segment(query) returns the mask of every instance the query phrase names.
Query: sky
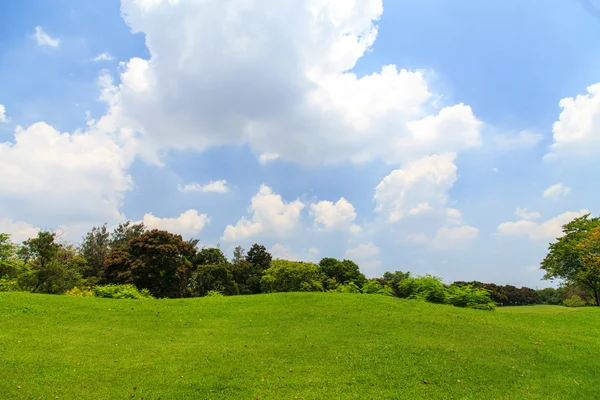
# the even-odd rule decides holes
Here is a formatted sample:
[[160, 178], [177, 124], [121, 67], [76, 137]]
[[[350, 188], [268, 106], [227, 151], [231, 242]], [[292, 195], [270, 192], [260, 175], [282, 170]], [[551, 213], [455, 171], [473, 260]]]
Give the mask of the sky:
[[107, 223], [111, 228], [127, 219], [200, 240], [200, 246], [218, 246], [230, 257], [236, 245], [264, 244], [275, 257], [317, 262], [323, 257], [350, 258], [371, 278], [396, 270], [440, 276], [446, 281], [473, 280], [538, 288], [550, 286], [539, 267], [549, 244], [561, 235], [561, 226], [577, 216], [597, 212], [600, 137], [600, 0], [549, 0], [545, 2], [438, 0], [119, 0], [24, 0], [0, 3], [0, 232], [10, 233], [17, 243], [43, 230], [62, 230], [65, 238], [77, 244], [91, 227]]

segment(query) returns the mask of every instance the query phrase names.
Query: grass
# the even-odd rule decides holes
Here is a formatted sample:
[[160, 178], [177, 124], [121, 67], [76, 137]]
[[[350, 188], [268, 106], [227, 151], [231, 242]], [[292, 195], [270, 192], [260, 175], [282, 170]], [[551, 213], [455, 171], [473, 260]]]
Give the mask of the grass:
[[0, 293], [0, 398], [7, 399], [294, 399], [596, 399], [600, 385], [600, 310], [595, 308], [575, 309], [547, 306], [513, 307], [490, 312], [436, 305], [381, 296], [326, 293], [299, 293], [178, 300], [120, 300], [8, 293]]

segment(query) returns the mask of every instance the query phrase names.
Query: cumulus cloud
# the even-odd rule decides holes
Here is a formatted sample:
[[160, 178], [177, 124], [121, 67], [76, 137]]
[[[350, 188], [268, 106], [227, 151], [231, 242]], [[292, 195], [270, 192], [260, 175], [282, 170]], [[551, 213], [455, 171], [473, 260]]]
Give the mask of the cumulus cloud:
[[4, 105], [2, 104], [0, 104], [0, 123], [5, 123], [9, 121], [9, 119], [6, 114], [6, 109]]
[[374, 270], [378, 269], [382, 265], [378, 257], [380, 253], [380, 249], [371, 242], [368, 243], [360, 244], [353, 248], [347, 249], [345, 252], [345, 258], [350, 259], [357, 263], [360, 267], [369, 270]]
[[36, 25], [33, 37], [39, 46], [46, 46], [55, 47], [55, 48], [59, 47], [60, 41], [58, 38], [52, 38], [49, 34], [44, 31], [42, 27]]
[[178, 184], [178, 190], [182, 192], [203, 192], [224, 193], [228, 192], [229, 188], [226, 180], [219, 180], [217, 181], [212, 181], [207, 184], [203, 185], [196, 183], [189, 184], [182, 186]]
[[26, 210], [31, 221], [49, 222], [50, 217], [68, 226], [72, 224], [93, 224], [105, 222], [114, 223], [125, 219], [120, 210], [124, 193], [132, 188], [132, 179], [128, 171], [135, 157], [135, 142], [131, 135], [131, 131], [118, 129], [115, 123], [119, 110], [115, 88], [106, 76], [100, 80], [102, 90], [100, 99], [108, 105], [108, 113], [97, 121], [90, 120], [85, 130], [64, 134], [42, 121], [26, 127], [17, 126], [12, 141], [0, 143], [0, 185], [3, 189], [0, 193], [0, 209]]
[[543, 193], [543, 197], [546, 198], [550, 198], [555, 199], [566, 196], [570, 193], [572, 189], [570, 187], [566, 186], [561, 183], [558, 183], [547, 188]]
[[583, 157], [596, 156], [600, 154], [600, 82], [587, 87], [587, 93], [573, 97], [568, 97], [561, 100], [558, 105], [563, 109], [553, 127], [553, 136], [554, 140], [549, 153], [544, 157], [547, 159], [555, 159], [573, 157]]
[[200, 150], [219, 145], [245, 143], [259, 156], [262, 164], [279, 158], [305, 164], [360, 162], [376, 158], [391, 162], [401, 162], [428, 154], [459, 150], [479, 145], [481, 124], [468, 105], [458, 104], [438, 107], [440, 96], [430, 92], [424, 72], [399, 69], [393, 65], [384, 66], [380, 71], [360, 77], [349, 71], [371, 48], [377, 36], [377, 21], [383, 13], [382, 0], [358, 0], [351, 2], [320, 0], [303, 0], [288, 2], [265, 0], [260, 2], [208, 0], [153, 1], [122, 0], [122, 12], [132, 31], [145, 33], [150, 59], [133, 58], [122, 65], [120, 92], [125, 114], [139, 125], [144, 137], [145, 157], [167, 149], [193, 148]]
[[145, 214], [142, 221], [147, 228], [164, 230], [182, 235], [184, 237], [189, 238], [201, 232], [210, 221], [210, 218], [205, 214], [198, 214], [197, 210], [191, 209], [174, 218], [162, 218], [156, 217], [150, 213]]
[[11, 241], [15, 243], [20, 243], [28, 239], [36, 236], [40, 230], [40, 229], [28, 223], [21, 221], [14, 221], [8, 218], [4, 217], [0, 217], [0, 233], [6, 233], [11, 235]]
[[319, 201], [321, 202], [311, 204], [311, 214], [313, 217], [316, 225], [324, 229], [346, 229], [354, 233], [360, 232], [360, 226], [351, 223], [356, 219], [357, 214], [353, 205], [343, 197], [335, 203], [328, 201]]
[[383, 215], [388, 222], [392, 223], [400, 221], [410, 215], [416, 215], [436, 210], [443, 212], [448, 201], [447, 193], [451, 188], [456, 180], [457, 167], [454, 163], [455, 153], [447, 153], [440, 155], [436, 155], [424, 157], [408, 164], [403, 168], [394, 170], [376, 186], [374, 198], [377, 205], [375, 211]]
[[251, 205], [248, 211], [252, 213], [250, 218], [243, 217], [234, 225], [227, 226], [222, 237], [223, 241], [230, 242], [241, 241], [247, 238], [261, 234], [280, 235], [292, 231], [296, 226], [299, 220], [301, 212], [306, 206], [299, 199], [291, 202], [285, 202], [280, 195], [273, 193], [271, 188], [263, 184], [256, 195], [251, 200]]
[[541, 217], [540, 213], [533, 211], [531, 211], [525, 208], [518, 208], [515, 212], [516, 215], [524, 220], [530, 220], [537, 219]]
[[110, 61], [114, 59], [114, 57], [107, 52], [103, 52], [92, 58], [93, 63], [94, 62], [107, 61]]
[[497, 228], [497, 233], [504, 236], [524, 236], [533, 241], [541, 241], [558, 238], [562, 236], [562, 226], [576, 218], [589, 213], [588, 210], [583, 209], [578, 212], [565, 212], [553, 218], [540, 223], [526, 219], [518, 221], [501, 223]]
[[471, 241], [477, 238], [479, 233], [479, 229], [472, 226], [464, 225], [462, 226], [450, 227], [446, 226], [440, 227], [432, 237], [425, 234], [410, 234], [407, 236], [407, 240], [411, 241], [430, 248], [434, 250], [455, 250], [467, 248]]

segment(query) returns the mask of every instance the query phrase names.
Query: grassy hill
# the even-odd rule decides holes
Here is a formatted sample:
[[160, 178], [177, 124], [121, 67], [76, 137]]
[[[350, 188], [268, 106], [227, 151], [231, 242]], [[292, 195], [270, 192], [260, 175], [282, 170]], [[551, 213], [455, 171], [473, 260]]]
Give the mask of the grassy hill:
[[499, 309], [493, 313], [371, 295], [323, 293], [298, 293], [176, 300], [117, 300], [0, 292], [0, 398], [5, 399], [259, 399], [509, 399], [596, 399], [600, 385], [600, 310], [593, 308], [578, 309], [544, 306]]

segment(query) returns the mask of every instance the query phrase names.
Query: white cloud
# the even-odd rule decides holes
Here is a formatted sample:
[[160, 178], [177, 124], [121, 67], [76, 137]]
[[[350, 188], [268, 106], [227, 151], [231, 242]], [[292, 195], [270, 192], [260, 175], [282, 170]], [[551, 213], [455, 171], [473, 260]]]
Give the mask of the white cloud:
[[199, 215], [197, 210], [190, 209], [176, 218], [160, 218], [156, 217], [150, 213], [145, 214], [142, 221], [147, 228], [164, 230], [181, 235], [186, 238], [189, 238], [200, 233], [205, 226], [210, 222], [210, 218], [205, 214], [201, 214]]
[[361, 271], [367, 275], [370, 270], [372, 272], [380, 268], [381, 264], [380, 260], [378, 258], [380, 251], [380, 249], [372, 243], [370, 241], [369, 243], [361, 244], [354, 248], [347, 249], [345, 253], [345, 258], [349, 259], [357, 263], [361, 269]]
[[126, 115], [139, 124], [144, 134], [144, 156], [150, 157], [170, 148], [190, 148], [202, 150], [212, 146], [247, 143], [263, 163], [279, 158], [305, 164], [360, 162], [377, 158], [391, 162], [404, 162], [427, 154], [455, 151], [479, 145], [481, 125], [468, 105], [460, 104], [438, 107], [440, 96], [431, 93], [424, 72], [402, 70], [393, 65], [385, 66], [378, 72], [360, 78], [348, 71], [370, 50], [377, 36], [376, 22], [383, 13], [382, 0], [358, 0], [351, 2], [315, 0], [249, 2], [245, 0], [192, 0], [179, 2], [122, 0], [122, 12], [132, 31], [145, 33], [150, 59], [134, 58], [123, 65], [120, 90]]
[[551, 151], [544, 157], [547, 159], [553, 159], [573, 157], [581, 157], [596, 156], [600, 154], [600, 82], [587, 87], [587, 94], [562, 99], [559, 104], [562, 109], [558, 120], [553, 124], [553, 134], [554, 142], [551, 147]]
[[534, 211], [530, 211], [525, 208], [517, 208], [516, 212], [515, 213], [516, 215], [524, 220], [530, 220], [537, 219], [541, 217], [540, 213]]
[[4, 217], [0, 217], [0, 233], [7, 233], [11, 235], [11, 241], [14, 243], [19, 243], [33, 237], [37, 235], [40, 229], [28, 223], [21, 221], [12, 221], [11, 219]]
[[275, 244], [268, 250], [271, 254], [274, 259], [282, 259], [292, 261], [302, 261], [302, 257], [290, 251], [289, 247], [285, 246], [281, 244]]
[[36, 26], [33, 36], [39, 46], [46, 46], [55, 47], [55, 48], [59, 47], [60, 41], [58, 38], [53, 38], [43, 30], [43, 28], [39, 26]]
[[259, 156], [259, 162], [264, 165], [265, 165], [276, 160], [280, 158], [281, 157], [277, 154], [273, 153], [264, 153]]
[[110, 61], [114, 59], [114, 57], [107, 52], [102, 52], [92, 59], [93, 62], [108, 61]]
[[301, 211], [306, 207], [299, 199], [292, 202], [286, 203], [279, 194], [274, 194], [271, 188], [263, 184], [256, 195], [252, 198], [249, 210], [253, 215], [249, 218], [243, 217], [234, 225], [227, 226], [222, 237], [222, 241], [231, 242], [240, 241], [253, 236], [260, 234], [280, 235], [289, 232], [295, 228], [299, 220]]
[[360, 226], [351, 223], [356, 219], [357, 215], [354, 206], [344, 198], [342, 197], [335, 203], [328, 201], [319, 201], [321, 202], [311, 204], [311, 214], [314, 218], [315, 224], [325, 229], [347, 229], [354, 233], [360, 232]]
[[320, 255], [320, 251], [316, 248], [310, 248], [309, 250], [309, 254], [312, 256], [318, 256]]
[[203, 185], [197, 183], [189, 184], [184, 186], [178, 185], [178, 190], [182, 192], [203, 192], [224, 193], [228, 192], [229, 188], [226, 180], [219, 180], [217, 181], [212, 181], [207, 184]]
[[543, 135], [539, 133], [526, 130], [524, 130], [517, 133], [497, 135], [493, 137], [493, 142], [495, 146], [502, 148], [514, 149], [529, 148], [535, 147], [537, 145], [543, 140]]
[[571, 188], [562, 184], [563, 183], [558, 183], [547, 188], [543, 193], [543, 197], [546, 198], [552, 198], [554, 199], [566, 196], [567, 195], [571, 192]]
[[0, 177], [0, 209], [14, 210], [9, 217], [22, 220], [25, 209], [28, 221], [41, 221], [45, 224], [63, 223], [70, 228], [73, 224], [90, 225], [106, 222], [113, 223], [121, 221], [125, 218], [120, 211], [124, 193], [132, 188], [132, 180], [128, 170], [134, 159], [136, 147], [130, 130], [118, 130], [115, 123], [119, 113], [118, 98], [110, 80], [103, 76], [100, 80], [102, 91], [101, 98], [108, 106], [108, 113], [97, 121], [90, 120], [85, 131], [62, 133], [44, 122], [35, 123], [25, 128], [16, 126], [13, 141], [0, 143]]
[[445, 212], [445, 207], [448, 201], [448, 192], [456, 180], [457, 167], [454, 163], [455, 153], [447, 153], [440, 155], [436, 155], [425, 157], [408, 164], [404, 168], [394, 170], [380, 182], [376, 188], [374, 197], [377, 203], [376, 212], [383, 214], [388, 222], [392, 223], [400, 221], [408, 215], [417, 215], [427, 211]]
[[450, 227], [444, 226], [439, 228], [433, 237], [420, 233], [407, 235], [407, 240], [411, 241], [430, 248], [434, 250], [457, 250], [466, 248], [472, 240], [476, 239], [479, 233], [479, 229], [468, 225], [462, 225], [464, 226]]
[[589, 213], [588, 210], [583, 209], [578, 212], [566, 212], [546, 221], [540, 223], [525, 219], [514, 222], [507, 222], [500, 224], [497, 228], [497, 233], [504, 236], [525, 236], [534, 241], [540, 241], [558, 238], [562, 236], [562, 226], [576, 218]]
[[7, 117], [6, 113], [6, 109], [4, 105], [2, 104], [0, 104], [0, 123], [4, 123], [9, 122], [10, 119]]

